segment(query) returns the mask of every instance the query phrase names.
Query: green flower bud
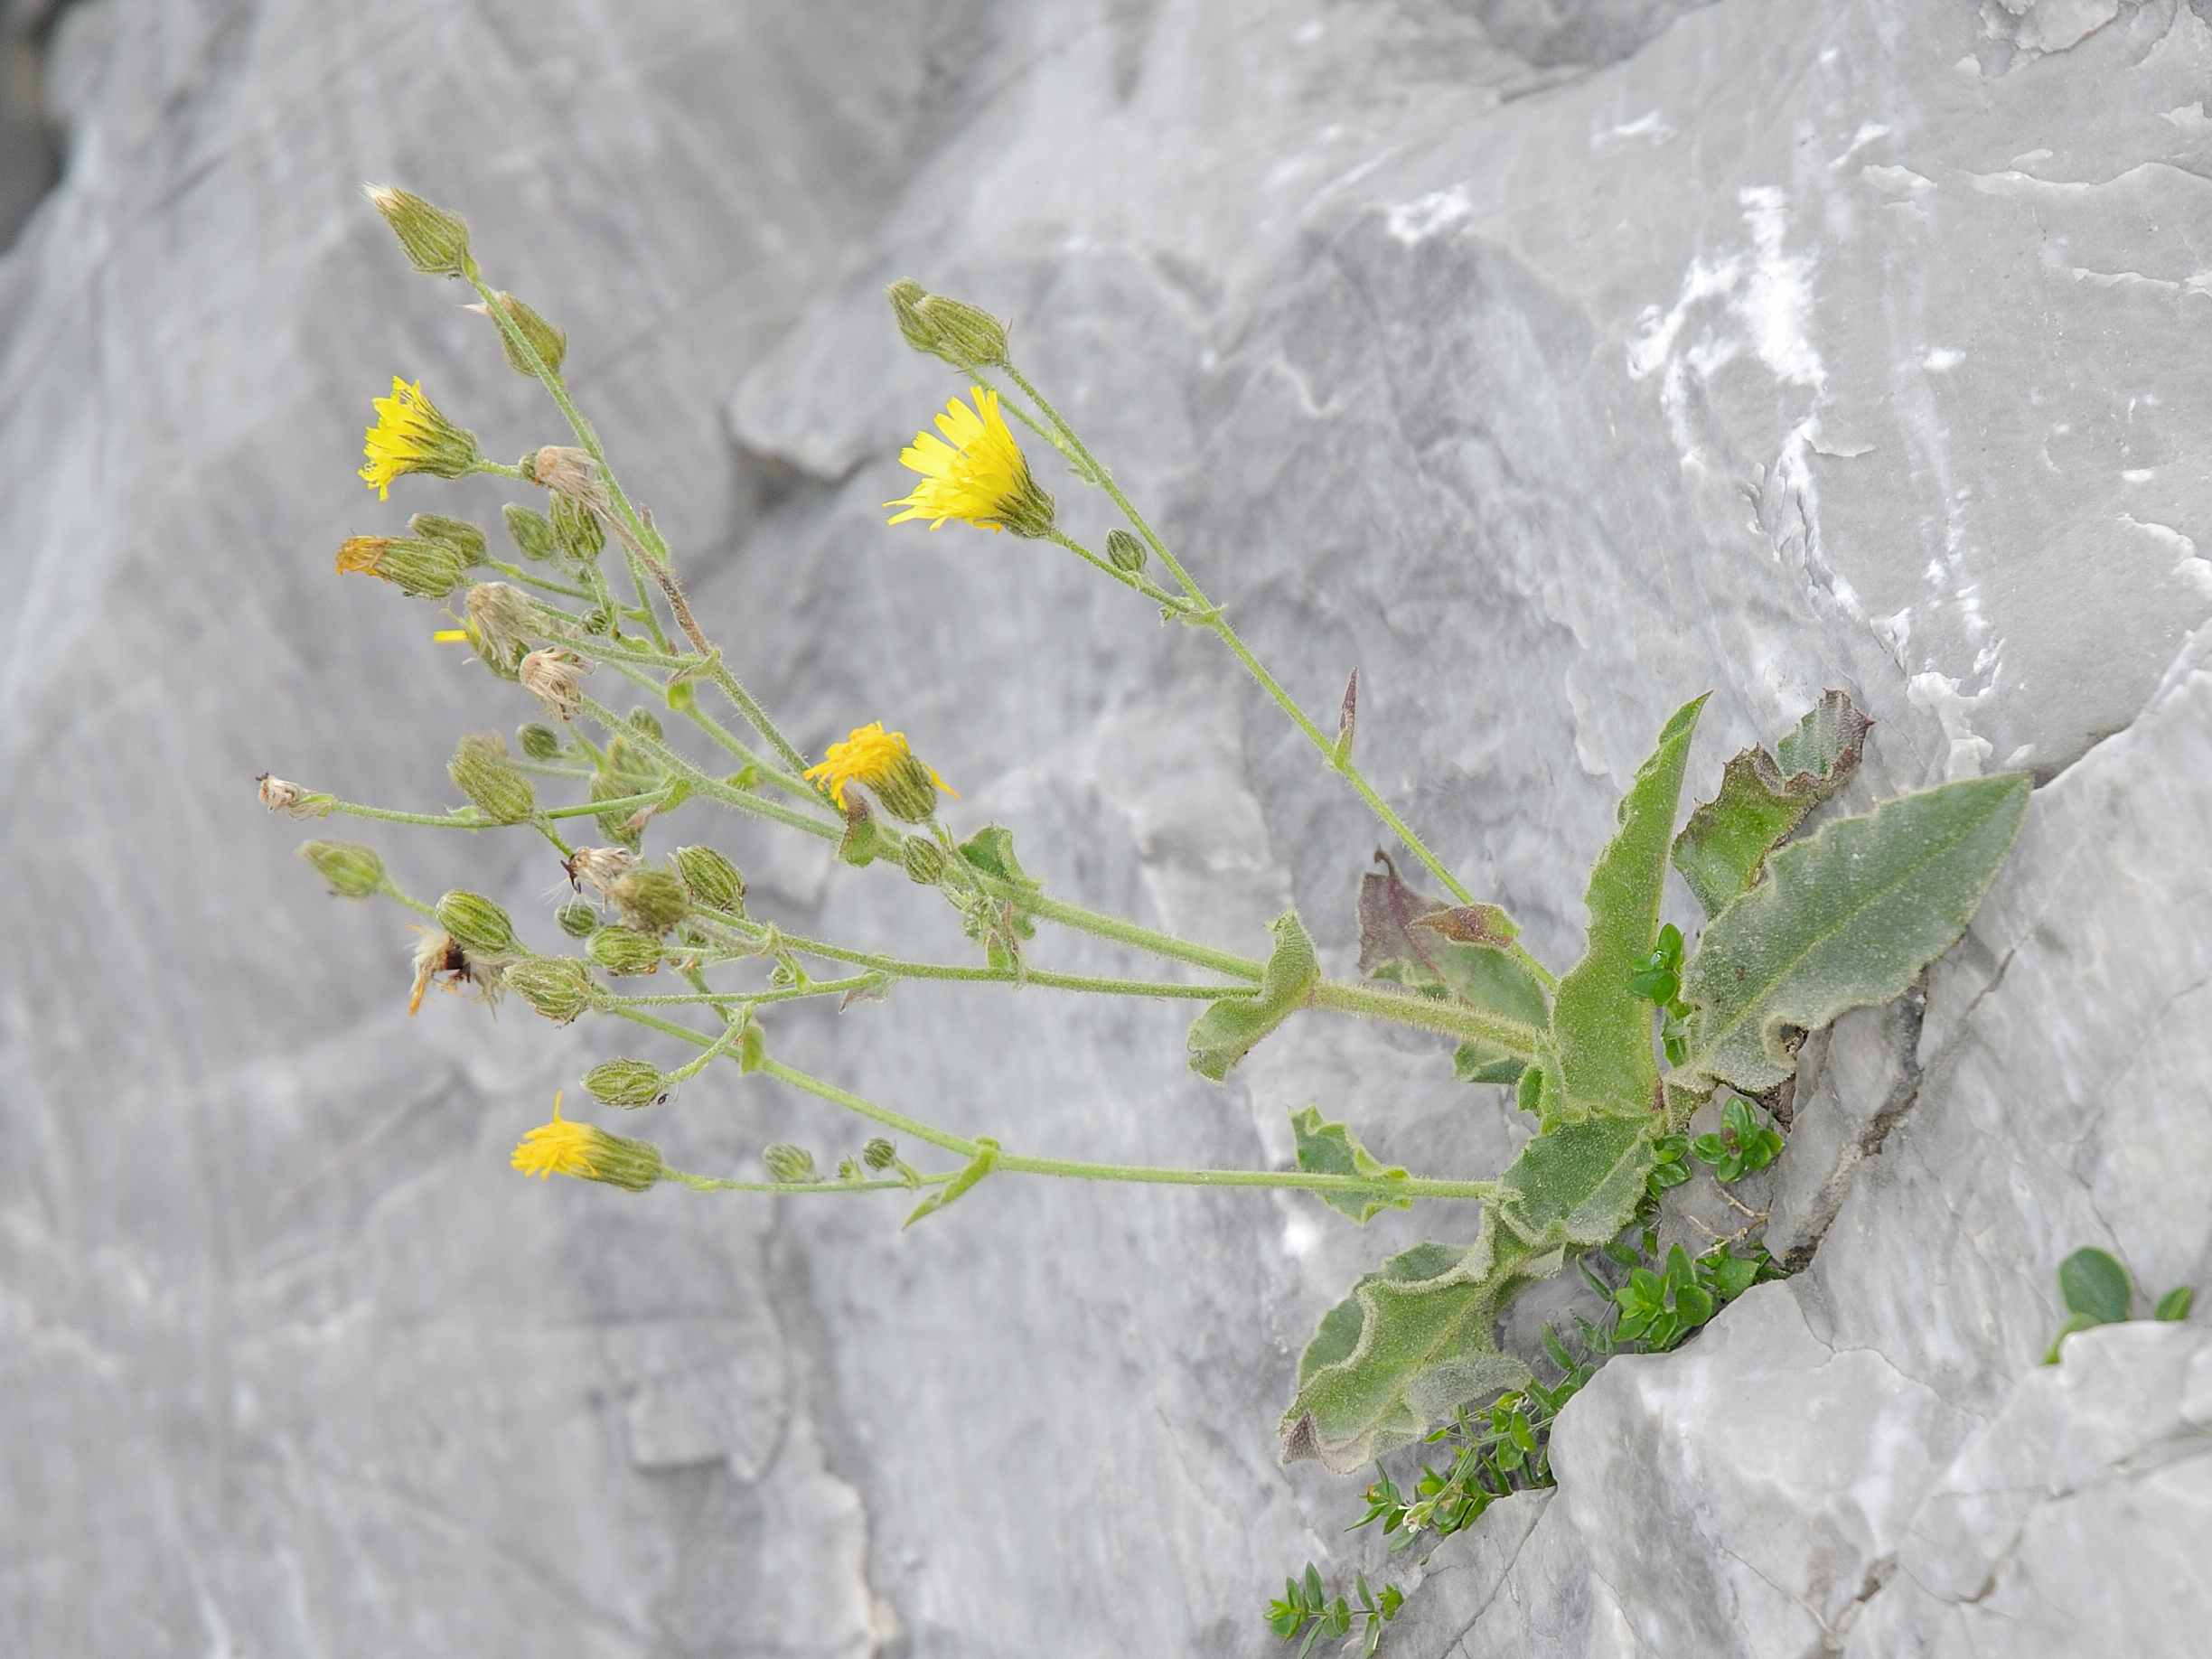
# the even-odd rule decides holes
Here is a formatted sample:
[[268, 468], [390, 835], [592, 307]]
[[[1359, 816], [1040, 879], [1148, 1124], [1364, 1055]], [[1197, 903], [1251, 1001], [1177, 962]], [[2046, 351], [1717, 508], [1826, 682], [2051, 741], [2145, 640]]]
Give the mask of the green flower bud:
[[599, 914], [592, 904], [578, 899], [563, 905], [557, 914], [557, 919], [565, 934], [579, 939], [588, 938], [600, 925]]
[[664, 1176], [668, 1170], [660, 1149], [651, 1142], [595, 1129], [590, 1139], [583, 1178], [613, 1185], [635, 1193], [647, 1190]]
[[947, 860], [942, 849], [925, 836], [916, 835], [908, 838], [903, 846], [902, 859], [906, 875], [917, 885], [935, 886], [944, 876], [947, 867]]
[[[567, 336], [526, 304], [505, 291], [497, 291], [492, 299], [536, 353], [548, 371], [558, 374], [565, 359]], [[538, 371], [514, 342], [493, 313], [491, 305], [481, 303], [466, 308], [491, 320], [498, 330], [502, 354], [509, 366], [517, 372], [535, 380]]]
[[367, 574], [387, 580], [412, 596], [436, 599], [446, 597], [464, 582], [467, 561], [451, 543], [428, 539], [356, 537], [342, 544], [336, 556], [336, 570], [341, 574]]
[[612, 974], [622, 976], [655, 972], [662, 955], [660, 942], [651, 934], [620, 926], [601, 926], [589, 935], [586, 949], [591, 960]]
[[731, 861], [711, 847], [695, 846], [678, 848], [671, 857], [675, 868], [693, 899], [702, 905], [742, 914], [745, 886], [742, 874]]
[[582, 564], [595, 560], [605, 546], [605, 532], [596, 515], [567, 495], [556, 494], [550, 504], [550, 521], [558, 544], [567, 555]]
[[628, 724], [635, 729], [656, 741], [661, 741], [664, 736], [664, 730], [660, 719], [648, 709], [638, 708], [632, 710], [628, 717]]
[[380, 855], [370, 847], [355, 843], [313, 840], [302, 845], [300, 851], [329, 884], [333, 895], [361, 899], [373, 895], [381, 889], [385, 872]]
[[656, 869], [633, 869], [613, 881], [608, 893], [626, 923], [642, 933], [662, 935], [678, 925], [690, 913], [691, 900], [683, 882], [675, 875]]
[[869, 1139], [863, 1148], [862, 1160], [870, 1171], [881, 1172], [890, 1168], [895, 1163], [897, 1156], [895, 1145], [886, 1138], [877, 1137]]
[[417, 513], [410, 518], [408, 528], [411, 536], [426, 540], [444, 543], [455, 548], [469, 566], [484, 561], [487, 551], [486, 537], [481, 530], [466, 521], [439, 514]]
[[787, 1184], [811, 1184], [820, 1181], [811, 1153], [804, 1148], [787, 1143], [773, 1143], [765, 1148], [763, 1154], [764, 1163], [772, 1180]]
[[496, 733], [473, 735], [463, 739], [448, 766], [449, 777], [464, 796], [483, 815], [495, 823], [511, 824], [527, 820], [534, 811], [534, 792], [528, 777], [516, 768], [506, 754], [503, 739]]
[[588, 1071], [581, 1080], [588, 1092], [602, 1103], [630, 1109], [639, 1109], [665, 1101], [669, 1091], [668, 1080], [650, 1063], [632, 1058], [619, 1058], [603, 1063]]
[[962, 370], [1006, 365], [1008, 347], [1007, 328], [1002, 322], [979, 309], [946, 296], [930, 294], [911, 279], [901, 279], [886, 290], [903, 337], [915, 350], [936, 356]]
[[842, 1183], [857, 1183], [863, 1178], [861, 1168], [856, 1160], [850, 1157], [845, 1157], [839, 1160], [837, 1169], [837, 1179]]
[[764, 1033], [757, 1021], [748, 1023], [741, 1034], [738, 1049], [741, 1073], [751, 1073], [761, 1070], [766, 1061]]
[[535, 560], [548, 559], [559, 549], [559, 541], [552, 525], [546, 516], [528, 507], [510, 502], [502, 511], [508, 532], [520, 551], [527, 558]]
[[436, 905], [437, 919], [445, 931], [470, 955], [506, 955], [520, 950], [509, 914], [500, 906], [483, 895], [464, 890], [454, 890], [443, 895]]
[[574, 959], [530, 957], [511, 965], [505, 975], [505, 983], [538, 1014], [563, 1025], [574, 1020], [591, 1002], [592, 982], [583, 964]]
[[465, 221], [404, 190], [385, 184], [364, 185], [365, 193], [397, 237], [412, 266], [425, 275], [464, 278], [473, 268]]
[[535, 761], [547, 762], [558, 758], [563, 747], [561, 736], [553, 729], [541, 724], [530, 723], [518, 729], [518, 744], [524, 755]]
[[1144, 569], [1148, 556], [1147, 549], [1134, 534], [1119, 528], [1110, 530], [1107, 539], [1108, 558], [1115, 568], [1126, 574], [1134, 575]]

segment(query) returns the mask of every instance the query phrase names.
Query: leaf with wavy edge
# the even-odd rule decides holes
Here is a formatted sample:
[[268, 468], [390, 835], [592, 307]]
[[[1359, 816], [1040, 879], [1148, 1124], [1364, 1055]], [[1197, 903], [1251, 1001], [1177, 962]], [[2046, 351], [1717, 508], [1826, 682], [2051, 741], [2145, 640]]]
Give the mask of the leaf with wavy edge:
[[2014, 773], [1953, 783], [1886, 801], [1868, 813], [1832, 822], [1811, 839], [1784, 847], [1771, 857], [1767, 878], [1729, 904], [1706, 928], [1682, 972], [1682, 997], [1694, 1008], [1688, 1028], [1689, 1056], [1672, 1080], [1689, 1089], [1725, 1083], [1751, 1094], [1773, 1088], [1794, 1073], [1796, 1062], [1785, 1031], [1819, 1029], [1850, 1009], [1890, 1001], [1962, 935], [2017, 834], [2030, 795], [2029, 778]]
[[1759, 746], [1743, 750], [1728, 763], [1719, 794], [1696, 807], [1673, 845], [1672, 858], [1708, 916], [1713, 915], [1757, 880], [1768, 854], [1813, 809], [1836, 792], [1857, 770], [1870, 722], [1842, 690], [1831, 689], [1770, 755]]
[[1706, 696], [1700, 696], [1674, 712], [1617, 810], [1620, 828], [1593, 867], [1585, 898], [1589, 914], [1585, 956], [1560, 982], [1553, 998], [1551, 1028], [1564, 1095], [1552, 1110], [1570, 1119], [1598, 1113], [1635, 1117], [1648, 1113], [1657, 1100], [1658, 1074], [1653, 1046], [1653, 1007], [1628, 989], [1628, 977], [1654, 945], [1673, 824], [1688, 750]]
[[[1386, 1166], [1374, 1158], [1343, 1122], [1324, 1122], [1316, 1105], [1291, 1115], [1298, 1167], [1308, 1172], [1356, 1176], [1368, 1179], [1406, 1179], [1409, 1172], [1402, 1167]], [[1324, 1193], [1319, 1195], [1328, 1205], [1363, 1224], [1385, 1209], [1411, 1209], [1411, 1198]]]
[[1495, 1324], [1511, 1298], [1528, 1284], [1559, 1272], [1569, 1246], [1588, 1246], [1615, 1236], [1632, 1216], [1653, 1159], [1648, 1136], [1654, 1126], [1607, 1119], [1570, 1126], [1528, 1144], [1503, 1179], [1513, 1192], [1486, 1214], [1472, 1247], [1424, 1243], [1389, 1260], [1322, 1319], [1300, 1362], [1298, 1391], [1280, 1426], [1280, 1452], [1287, 1462], [1312, 1457], [1338, 1473], [1349, 1473], [1394, 1448], [1418, 1439], [1457, 1405], [1527, 1383], [1528, 1368], [1495, 1345]]
[[1275, 940], [1257, 996], [1222, 998], [1209, 1004], [1189, 1028], [1186, 1044], [1190, 1067], [1217, 1083], [1256, 1045], [1297, 1009], [1307, 1005], [1322, 975], [1317, 951], [1298, 916], [1292, 911], [1270, 924]]

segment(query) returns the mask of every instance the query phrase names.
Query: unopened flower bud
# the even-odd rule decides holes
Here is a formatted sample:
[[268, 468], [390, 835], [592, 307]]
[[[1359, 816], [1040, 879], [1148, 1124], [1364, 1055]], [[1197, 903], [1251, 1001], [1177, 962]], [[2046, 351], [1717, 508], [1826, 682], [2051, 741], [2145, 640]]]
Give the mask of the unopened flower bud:
[[464, 278], [473, 268], [465, 221], [410, 192], [388, 184], [366, 184], [365, 194], [396, 235], [411, 264], [425, 275]]
[[947, 861], [942, 849], [925, 836], [914, 835], [906, 839], [902, 850], [902, 862], [909, 879], [919, 885], [934, 886], [942, 879], [947, 868]]
[[857, 1183], [864, 1177], [858, 1161], [848, 1156], [840, 1159], [837, 1167], [837, 1179], [842, 1183]]
[[362, 899], [377, 894], [382, 887], [385, 872], [380, 855], [370, 847], [356, 843], [314, 840], [303, 844], [299, 851], [328, 882], [333, 895]]
[[551, 504], [549, 522], [558, 548], [580, 564], [587, 564], [595, 559], [605, 546], [605, 530], [597, 511], [566, 497], [556, 498]]
[[672, 855], [672, 863], [693, 899], [700, 904], [741, 914], [745, 886], [742, 874], [729, 859], [712, 848], [701, 846], [678, 848]]
[[566, 724], [583, 709], [581, 677], [590, 670], [576, 653], [560, 648], [542, 648], [527, 652], [518, 666], [518, 678], [523, 689], [537, 697], [548, 712]]
[[389, 582], [413, 596], [434, 599], [445, 597], [465, 579], [467, 559], [449, 542], [414, 538], [355, 537], [342, 544], [335, 558], [339, 574], [368, 574]]
[[557, 913], [557, 920], [563, 932], [571, 937], [581, 939], [587, 938], [600, 926], [600, 919], [597, 912], [591, 904], [581, 900], [576, 900], [561, 906]]
[[658, 1103], [667, 1097], [669, 1083], [657, 1068], [640, 1059], [620, 1058], [596, 1064], [581, 1079], [587, 1091], [600, 1102], [627, 1109], [637, 1109]]
[[452, 890], [442, 895], [436, 905], [437, 919], [447, 933], [471, 956], [511, 954], [520, 948], [509, 914], [500, 906], [483, 895], [464, 890]]
[[994, 316], [965, 303], [926, 292], [910, 279], [903, 279], [886, 291], [904, 337], [914, 349], [935, 355], [961, 370], [1003, 366], [1007, 361], [1008, 341], [1006, 325]]
[[1110, 530], [1107, 539], [1108, 558], [1115, 568], [1126, 574], [1134, 575], [1144, 569], [1148, 558], [1147, 549], [1135, 535], [1119, 528]]
[[895, 1163], [897, 1157], [895, 1144], [886, 1138], [877, 1137], [869, 1139], [863, 1148], [862, 1159], [869, 1170], [878, 1172], [888, 1169]]
[[467, 521], [439, 514], [417, 513], [410, 517], [408, 528], [411, 536], [426, 540], [444, 543], [454, 548], [469, 566], [483, 562], [488, 551], [484, 531]]
[[613, 883], [608, 894], [626, 923], [642, 933], [662, 935], [675, 927], [690, 913], [691, 902], [683, 883], [674, 875], [662, 870], [639, 869], [626, 873]]
[[661, 721], [651, 710], [642, 708], [633, 708], [628, 717], [628, 725], [657, 742], [664, 738], [664, 729]]
[[540, 1016], [563, 1025], [572, 1021], [591, 1003], [592, 983], [584, 964], [571, 958], [530, 957], [511, 965], [506, 972], [506, 984]]
[[558, 543], [553, 527], [546, 516], [530, 508], [510, 502], [501, 511], [511, 539], [525, 557], [534, 560], [546, 560], [558, 549]]
[[539, 723], [530, 723], [520, 727], [517, 734], [519, 746], [525, 756], [534, 761], [548, 762], [557, 759], [562, 751], [563, 744], [559, 734], [550, 727]]
[[763, 1154], [764, 1163], [772, 1180], [786, 1184], [811, 1184], [819, 1181], [812, 1155], [807, 1149], [787, 1143], [773, 1143], [765, 1148]]
[[[497, 291], [492, 298], [549, 372], [558, 374], [566, 358], [566, 334], [511, 293]], [[492, 312], [491, 305], [481, 302], [466, 309], [492, 320], [499, 333], [502, 353], [508, 365], [517, 372], [535, 379], [538, 371]]]
[[530, 639], [541, 627], [542, 618], [534, 603], [519, 588], [501, 582], [485, 582], [471, 587], [464, 605], [470, 641], [481, 660], [499, 677], [516, 680], [520, 660], [529, 651]]
[[534, 809], [534, 792], [528, 777], [516, 767], [506, 753], [503, 739], [496, 733], [473, 735], [463, 739], [448, 766], [449, 777], [464, 796], [483, 815], [495, 823], [511, 824], [529, 820]]
[[661, 956], [661, 946], [656, 936], [623, 926], [600, 926], [589, 937], [586, 948], [592, 961], [612, 974], [619, 976], [646, 974], [656, 971]]
[[282, 811], [296, 819], [320, 818], [329, 815], [333, 799], [326, 793], [307, 791], [291, 782], [264, 773], [258, 779], [259, 799], [264, 806], [272, 812]]

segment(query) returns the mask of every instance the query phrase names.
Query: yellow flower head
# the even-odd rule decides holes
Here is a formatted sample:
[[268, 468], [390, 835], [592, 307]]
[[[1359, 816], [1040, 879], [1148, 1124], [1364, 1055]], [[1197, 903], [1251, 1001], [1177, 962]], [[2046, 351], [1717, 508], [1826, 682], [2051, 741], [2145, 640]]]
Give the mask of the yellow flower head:
[[378, 419], [365, 433], [366, 463], [359, 475], [385, 500], [392, 479], [408, 473], [425, 472], [449, 479], [470, 472], [481, 456], [473, 434], [455, 426], [422, 394], [419, 385], [394, 378], [392, 396], [371, 400]]
[[854, 782], [869, 787], [894, 815], [907, 822], [923, 822], [933, 814], [937, 791], [957, 797], [957, 793], [938, 773], [914, 755], [904, 733], [886, 732], [879, 721], [852, 730], [845, 741], [829, 745], [824, 762], [805, 771], [804, 777], [824, 791], [841, 810], [847, 807], [846, 788]]
[[901, 464], [923, 476], [908, 498], [884, 503], [906, 509], [888, 521], [893, 524], [926, 518], [936, 530], [949, 518], [1033, 538], [1049, 535], [1054, 520], [1052, 498], [1036, 485], [1020, 449], [1000, 413], [997, 393], [979, 385], [970, 388], [974, 408], [954, 398], [935, 423], [942, 437], [922, 432], [900, 455]]
[[666, 1172], [659, 1150], [651, 1143], [607, 1133], [591, 1125], [563, 1119], [560, 1114], [560, 1095], [557, 1092], [552, 1120], [526, 1132], [511, 1155], [511, 1167], [543, 1179], [554, 1173], [619, 1186], [632, 1191], [642, 1191], [653, 1185]]

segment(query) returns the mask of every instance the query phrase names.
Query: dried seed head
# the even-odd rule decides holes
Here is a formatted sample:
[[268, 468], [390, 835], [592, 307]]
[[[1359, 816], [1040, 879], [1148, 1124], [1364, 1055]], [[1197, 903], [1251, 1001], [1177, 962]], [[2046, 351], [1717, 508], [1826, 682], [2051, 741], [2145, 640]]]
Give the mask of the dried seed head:
[[542, 618], [533, 602], [520, 589], [502, 582], [486, 582], [470, 587], [464, 605], [470, 642], [488, 668], [503, 679], [518, 679], [518, 663], [530, 648], [530, 639], [542, 630]]
[[328, 882], [333, 895], [358, 899], [371, 896], [381, 890], [386, 872], [380, 856], [372, 848], [355, 843], [313, 840], [303, 844], [299, 851]]
[[448, 768], [449, 777], [468, 801], [491, 821], [504, 824], [519, 823], [530, 818], [534, 809], [534, 793], [529, 778], [516, 767], [507, 755], [503, 739], [498, 733], [474, 734], [463, 738]]
[[742, 914], [745, 886], [742, 874], [731, 861], [711, 847], [695, 846], [678, 848], [671, 856], [677, 872], [695, 902], [713, 908]]
[[560, 648], [542, 648], [527, 652], [520, 660], [517, 675], [523, 689], [538, 698], [547, 712], [565, 723], [572, 720], [584, 706], [580, 680], [589, 669], [576, 653]]
[[412, 989], [408, 1009], [410, 1017], [417, 1012], [426, 990], [433, 982], [440, 982], [457, 993], [464, 986], [473, 985], [487, 1006], [495, 1004], [502, 989], [501, 970], [496, 963], [479, 962], [467, 956], [461, 944], [446, 933], [419, 927], [415, 930], [420, 936], [415, 951]]
[[466, 223], [457, 216], [436, 207], [411, 192], [388, 184], [370, 183], [363, 186], [365, 194], [394, 233], [411, 264], [422, 274], [450, 277], [467, 277], [473, 270]]
[[614, 883], [636, 867], [636, 856], [623, 847], [586, 847], [577, 848], [564, 863], [573, 884], [589, 885], [604, 897], [610, 897]]
[[[526, 304], [506, 291], [497, 291], [492, 299], [535, 352], [548, 372], [558, 374], [566, 358], [566, 335]], [[498, 330], [502, 353], [508, 365], [518, 373], [535, 379], [539, 370], [520, 350], [505, 327], [501, 327], [490, 305], [482, 302], [465, 308], [493, 321]]]
[[788, 1143], [773, 1143], [765, 1148], [763, 1154], [764, 1163], [772, 1180], [787, 1184], [812, 1184], [820, 1180], [811, 1153], [806, 1149]]
[[640, 932], [663, 935], [681, 923], [690, 911], [690, 899], [683, 884], [676, 876], [662, 870], [634, 869], [614, 881], [609, 895], [624, 922]]
[[594, 962], [616, 976], [645, 974], [656, 971], [661, 956], [661, 944], [654, 935], [623, 926], [600, 926], [589, 936], [586, 950]]
[[436, 906], [438, 922], [469, 956], [499, 956], [515, 953], [520, 947], [510, 917], [501, 907], [483, 895], [464, 890], [451, 890], [442, 896]]
[[333, 798], [325, 793], [305, 791], [299, 785], [267, 773], [258, 776], [258, 794], [262, 804], [270, 811], [282, 811], [296, 819], [314, 819], [328, 816], [333, 807]]
[[458, 548], [447, 541], [414, 538], [355, 537], [342, 545], [334, 562], [338, 574], [368, 574], [389, 582], [412, 596], [436, 599], [446, 597], [464, 581], [468, 561]]
[[583, 964], [574, 959], [536, 957], [514, 963], [506, 971], [507, 985], [537, 1013], [558, 1024], [573, 1021], [591, 1002], [592, 982]]
[[670, 1085], [667, 1079], [650, 1063], [632, 1058], [618, 1058], [595, 1066], [581, 1079], [588, 1092], [603, 1103], [633, 1110], [656, 1104], [667, 1098]]
[[597, 513], [605, 511], [609, 499], [597, 464], [586, 451], [574, 446], [545, 445], [525, 458], [524, 470], [535, 483], [548, 490], [553, 497], [575, 501]]

